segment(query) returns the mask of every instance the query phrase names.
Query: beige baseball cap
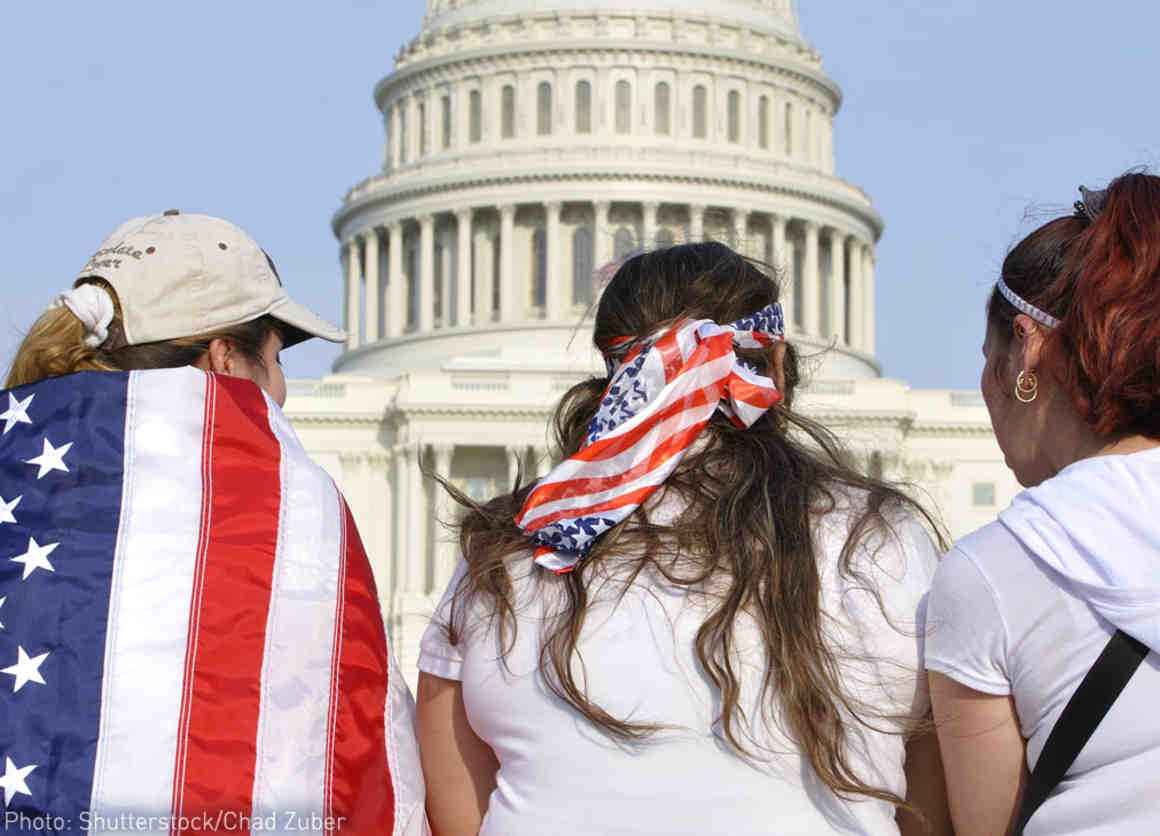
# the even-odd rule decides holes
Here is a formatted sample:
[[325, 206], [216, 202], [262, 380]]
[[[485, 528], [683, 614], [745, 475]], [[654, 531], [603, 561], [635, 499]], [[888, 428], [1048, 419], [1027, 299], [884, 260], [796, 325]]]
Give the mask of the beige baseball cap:
[[81, 270], [75, 284], [80, 286], [85, 278], [98, 277], [109, 283], [117, 293], [122, 311], [125, 336], [128, 344], [140, 344], [200, 335], [252, 321], [267, 314], [292, 327], [286, 335], [287, 346], [315, 336], [335, 343], [345, 340], [345, 332], [289, 298], [271, 259], [247, 233], [228, 221], [206, 215], [190, 214], [170, 209], [161, 214], [128, 220], [108, 236]]

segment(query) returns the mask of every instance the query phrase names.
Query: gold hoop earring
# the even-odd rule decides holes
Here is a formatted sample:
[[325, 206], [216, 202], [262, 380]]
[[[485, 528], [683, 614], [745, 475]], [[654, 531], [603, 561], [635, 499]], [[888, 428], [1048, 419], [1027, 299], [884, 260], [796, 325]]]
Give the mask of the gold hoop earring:
[[1030, 403], [1036, 400], [1038, 393], [1038, 380], [1034, 371], [1019, 371], [1015, 385], [1015, 396], [1018, 401], [1022, 403]]

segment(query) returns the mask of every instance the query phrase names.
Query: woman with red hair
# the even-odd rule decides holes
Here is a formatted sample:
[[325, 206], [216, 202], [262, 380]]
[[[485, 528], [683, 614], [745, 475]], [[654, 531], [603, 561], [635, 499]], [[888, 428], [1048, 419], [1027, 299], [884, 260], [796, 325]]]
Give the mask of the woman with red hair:
[[1039, 227], [1009, 253], [989, 302], [981, 388], [1005, 459], [1025, 489], [993, 523], [960, 540], [940, 564], [929, 599], [926, 661], [957, 833], [1160, 833], [1160, 664], [1155, 651], [1160, 647], [1160, 177], [1129, 172], [1100, 193], [1083, 189], [1075, 213]]

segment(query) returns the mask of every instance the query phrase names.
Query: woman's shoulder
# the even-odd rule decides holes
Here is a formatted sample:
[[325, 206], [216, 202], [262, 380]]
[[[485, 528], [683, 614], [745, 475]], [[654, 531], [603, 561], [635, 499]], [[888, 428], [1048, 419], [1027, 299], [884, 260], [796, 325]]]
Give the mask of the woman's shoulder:
[[939, 551], [931, 524], [916, 507], [892, 497], [886, 497], [874, 507], [876, 500], [869, 490], [854, 486], [840, 485], [830, 488], [832, 501], [815, 519], [815, 537], [819, 560], [826, 564], [838, 564], [848, 546], [849, 569], [881, 576], [888, 580], [918, 584], [924, 589], [928, 587], [938, 561]]

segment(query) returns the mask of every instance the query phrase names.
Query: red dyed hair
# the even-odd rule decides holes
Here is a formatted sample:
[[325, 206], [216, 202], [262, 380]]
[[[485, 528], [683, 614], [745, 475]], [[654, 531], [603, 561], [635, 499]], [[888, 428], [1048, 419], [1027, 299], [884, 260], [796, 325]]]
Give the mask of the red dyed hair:
[[[1160, 177], [1139, 173], [1126, 173], [1108, 186], [1105, 203], [1093, 221], [1083, 212], [1048, 222], [1021, 241], [1005, 258], [1002, 274], [1008, 286], [1027, 301], [1061, 319], [1061, 324], [1047, 333], [1046, 354], [1051, 371], [1068, 390], [1076, 409], [1100, 436], [1137, 434], [1160, 438]], [[995, 290], [988, 305], [988, 319], [1001, 335], [1010, 335], [1017, 311]]]

